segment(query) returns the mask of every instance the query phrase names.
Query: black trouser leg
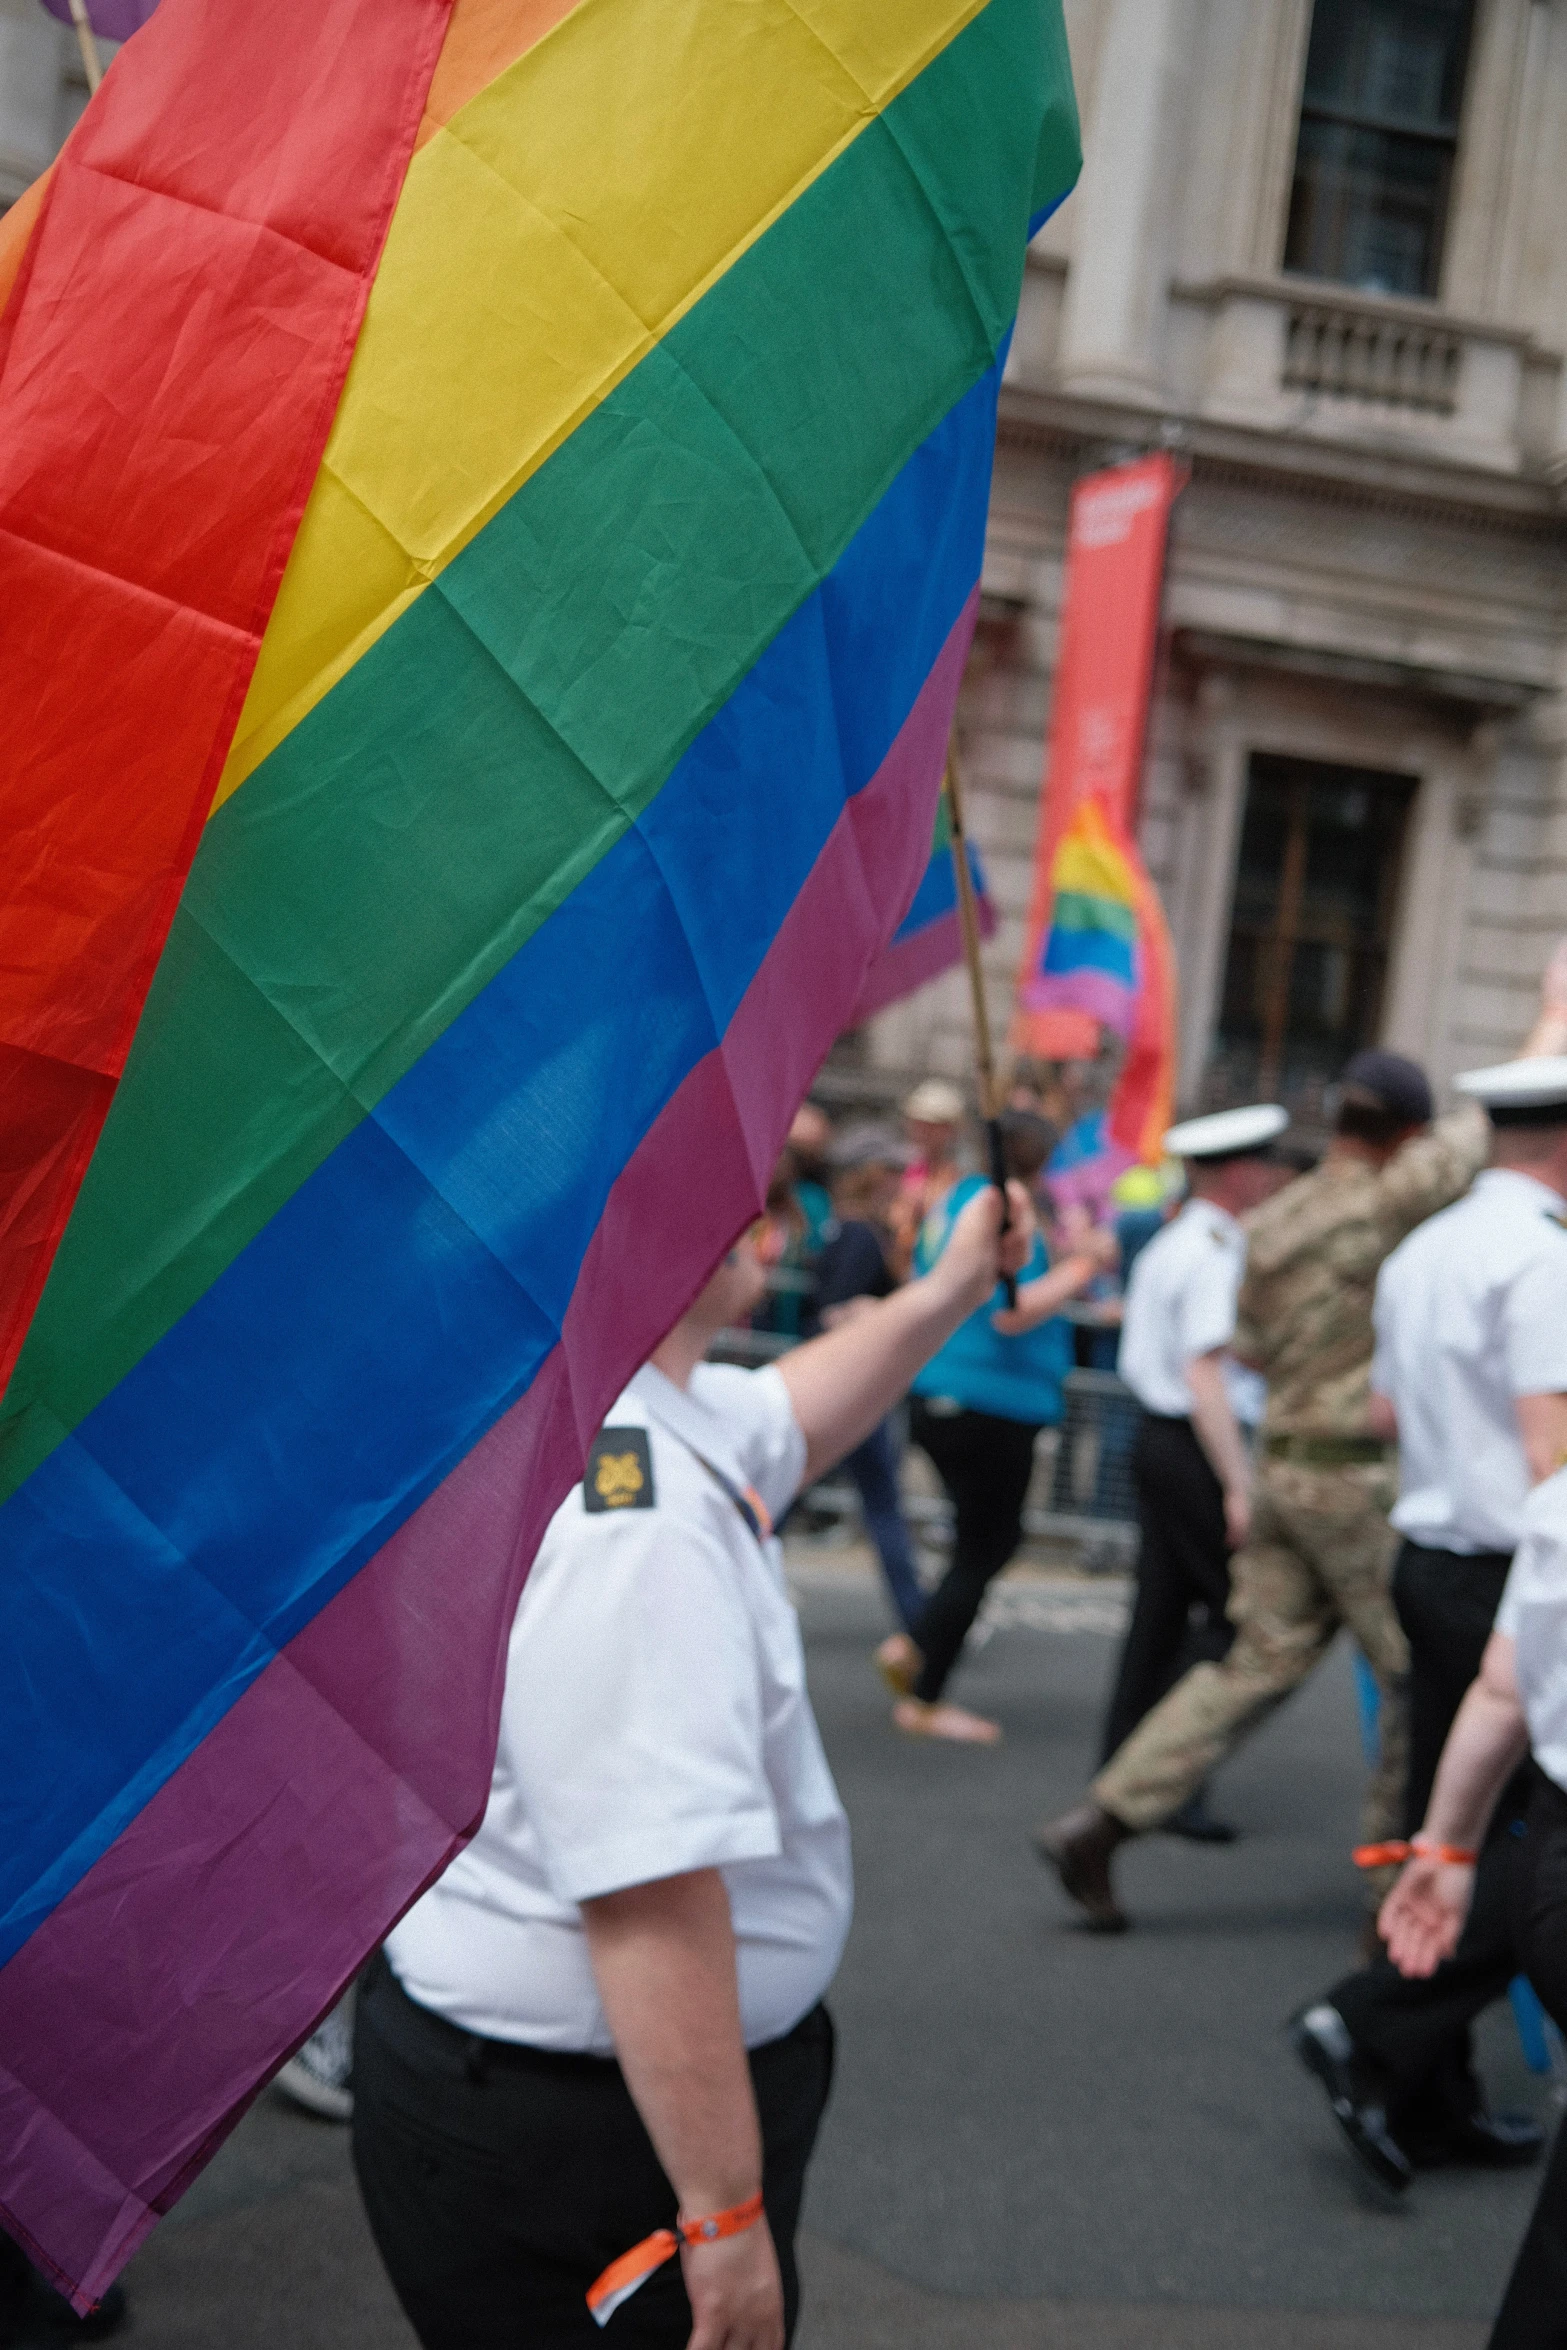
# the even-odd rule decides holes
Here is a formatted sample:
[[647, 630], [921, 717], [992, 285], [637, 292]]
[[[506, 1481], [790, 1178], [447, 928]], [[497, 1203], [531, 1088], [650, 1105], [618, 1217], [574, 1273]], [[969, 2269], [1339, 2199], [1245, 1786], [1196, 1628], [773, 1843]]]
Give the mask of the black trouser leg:
[[[1484, 2104], [1472, 2059], [1470, 2026], [1519, 1971], [1513, 1908], [1516, 1829], [1530, 1800], [1530, 1776], [1524, 1771], [1505, 1790], [1480, 1859], [1472, 1908], [1456, 1953], [1428, 1978], [1408, 1979], [1381, 1959], [1337, 1984], [1326, 1996], [1339, 2011], [1359, 2049], [1388, 2073], [1388, 2125], [1406, 2152], [1435, 2151], [1444, 2135]], [[1462, 1697], [1478, 1671], [1510, 1561], [1497, 1553], [1463, 1557], [1404, 1543], [1395, 1566], [1392, 1595], [1411, 1650], [1411, 1757], [1406, 1819], [1411, 1834], [1424, 1818], [1440, 1752]]]
[[1235, 1636], [1225, 1612], [1229, 1595], [1228, 1548], [1220, 1483], [1188, 1421], [1145, 1416], [1139, 1430], [1132, 1462], [1140, 1532], [1136, 1596], [1106, 1716], [1100, 1760], [1108, 1761], [1136, 1725], [1194, 1661], [1192, 1610], [1200, 1607], [1212, 1630], [1200, 1653], [1217, 1663]]
[[953, 1502], [955, 1515], [954, 1549], [948, 1570], [927, 1604], [914, 1636], [925, 1661], [914, 1694], [928, 1703], [938, 1699], [981, 1604], [987, 1584], [1010, 1560], [1022, 1539], [1022, 1513], [1032, 1471], [1036, 1426], [968, 1410], [943, 1415], [915, 1396], [911, 1414], [911, 1437], [929, 1455]]
[[7, 2233], [0, 2231], [0, 2350], [11, 2343], [22, 2322], [27, 2300], [31, 2275], [31, 2266], [22, 2250]]
[[[356, 2015], [353, 2157], [370, 2225], [390, 2278], [423, 2350], [582, 2350], [603, 2338], [586, 2306], [585, 2292], [607, 2263], [675, 2216], [677, 2203], [616, 2063], [606, 2059], [557, 2055], [475, 2039], [413, 2005], [383, 1963], [368, 1981]], [[792, 2337], [800, 2300], [794, 2246], [807, 2163], [830, 2086], [834, 2034], [826, 2010], [818, 2007], [784, 2038], [751, 2052], [751, 2072], [762, 2130], [765, 2204], [783, 2279], [787, 2337]], [[678, 2259], [665, 2265], [614, 2315], [612, 2340], [635, 2350], [685, 2350], [693, 2322]]]
[[1492, 1553], [1465, 1555], [1436, 1551], [1405, 1541], [1397, 1554], [1392, 1583], [1393, 1602], [1410, 1647], [1410, 1745], [1404, 1833], [1413, 1836], [1424, 1819], [1441, 1751], [1462, 1698], [1477, 1675], [1510, 1564], [1509, 1554]]
[[[1514, 1879], [1516, 1939], [1523, 1964], [1545, 2008], [1562, 2031], [1567, 2032], [1567, 1794], [1541, 1774], [1531, 1804]], [[1560, 2129], [1490, 2340], [1489, 2350], [1567, 2350], [1567, 2128]]]

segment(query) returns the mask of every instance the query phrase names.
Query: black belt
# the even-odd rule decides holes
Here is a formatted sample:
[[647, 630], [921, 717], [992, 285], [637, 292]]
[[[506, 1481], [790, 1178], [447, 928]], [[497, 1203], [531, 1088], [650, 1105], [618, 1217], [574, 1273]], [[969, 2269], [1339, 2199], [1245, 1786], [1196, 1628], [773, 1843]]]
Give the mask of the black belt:
[[378, 1953], [369, 1970], [362, 1996], [369, 2007], [374, 2029], [396, 2055], [418, 2072], [479, 2079], [489, 2072], [603, 2075], [618, 2069], [615, 2058], [579, 2052], [546, 2050], [527, 2044], [480, 2035], [454, 2024], [414, 2000], [403, 1987], [383, 1953]]
[[[367, 1970], [361, 1995], [374, 2029], [395, 2054], [416, 2071], [481, 2081], [488, 2072], [601, 2078], [620, 2071], [617, 2058], [581, 2052], [559, 2051], [478, 2034], [453, 2024], [413, 1999], [402, 1986], [383, 1951], [377, 1953]], [[752, 2059], [797, 2037], [811, 2038], [822, 2026], [823, 2006], [820, 2000], [789, 2032], [746, 2052]]]

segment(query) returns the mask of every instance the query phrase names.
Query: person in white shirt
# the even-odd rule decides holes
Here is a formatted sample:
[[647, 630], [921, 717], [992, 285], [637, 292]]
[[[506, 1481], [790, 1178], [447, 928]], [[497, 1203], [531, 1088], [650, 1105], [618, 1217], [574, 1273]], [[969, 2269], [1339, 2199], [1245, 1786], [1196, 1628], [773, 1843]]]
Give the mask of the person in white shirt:
[[[1230, 1553], [1245, 1541], [1250, 1515], [1251, 1439], [1265, 1406], [1265, 1386], [1230, 1353], [1245, 1257], [1245, 1235], [1240, 1218], [1278, 1187], [1279, 1172], [1267, 1154], [1289, 1119], [1278, 1105], [1259, 1105], [1187, 1121], [1165, 1135], [1165, 1150], [1183, 1161], [1190, 1195], [1181, 1210], [1139, 1253], [1126, 1292], [1118, 1371], [1143, 1408], [1132, 1462], [1139, 1526], [1136, 1597], [1105, 1718], [1100, 1758], [1104, 1763], [1191, 1663], [1222, 1658], [1235, 1635], [1227, 1616]], [[1203, 1841], [1229, 1841], [1235, 1831], [1211, 1816], [1199, 1791], [1165, 1825]]]
[[589, 2342], [613, 2318], [615, 2341], [676, 2350], [777, 2350], [792, 2334], [798, 2298], [792, 2246], [806, 2167], [830, 2080], [833, 2031], [821, 2002], [842, 1950], [852, 1908], [848, 1831], [806, 1694], [802, 1645], [771, 1530], [798, 1488], [864, 1439], [937, 1346], [1025, 1260], [1034, 1234], [1026, 1193], [1013, 1184], [1009, 1232], [992, 1188], [967, 1205], [934, 1271], [758, 1373], [703, 1362], [718, 1330], [743, 1321], [765, 1289], [765, 1270], [747, 1233], [614, 1406], [591, 1449], [583, 1482], [553, 1517], [513, 1622], [491, 1798], [474, 1839], [394, 1930], [358, 2002], [353, 2152], [372, 2231], [424, 2350], [510, 2350]]
[[[1567, 1059], [1533, 1057], [1459, 1077], [1458, 1090], [1487, 1107], [1493, 1128], [1490, 1163], [1463, 1198], [1419, 1226], [1382, 1264], [1374, 1302], [1373, 1413], [1399, 1444], [1399, 1494], [1390, 1521], [1401, 1537], [1391, 1592], [1411, 1656], [1409, 1765], [1403, 1834], [1411, 1835], [1426, 1812], [1444, 1739], [1480, 1665], [1520, 1534], [1530, 1489], [1555, 1468], [1567, 1444]], [[1296, 2052], [1325, 2085], [1353, 2150], [1382, 2183], [1402, 2188], [1416, 2165], [1437, 2161], [1508, 2163], [1537, 2159], [1544, 2135], [1533, 2122], [1489, 2114], [1474, 2067], [1470, 2023], [1518, 1971], [1508, 1848], [1529, 1799], [1522, 1775], [1501, 1802], [1462, 1945], [1437, 1977], [1411, 1983], [1384, 1959], [1349, 1975], [1294, 2023]]]
[[[1532, 1491], [1520, 1514], [1518, 1543], [1478, 1676], [1464, 1697], [1445, 1745], [1411, 1857], [1379, 1914], [1391, 1960], [1413, 1983], [1439, 1980], [1461, 1951], [1495, 1840], [1493, 1827], [1526, 1755], [1532, 1754], [1530, 1799], [1521, 1834], [1505, 1838], [1519, 1961], [1557, 2027], [1567, 2032], [1567, 1471], [1559, 1468]], [[1560, 2350], [1567, 2337], [1567, 2131], [1559, 2130], [1528, 2230], [1518, 2253], [1490, 2339], [1489, 2350]]]

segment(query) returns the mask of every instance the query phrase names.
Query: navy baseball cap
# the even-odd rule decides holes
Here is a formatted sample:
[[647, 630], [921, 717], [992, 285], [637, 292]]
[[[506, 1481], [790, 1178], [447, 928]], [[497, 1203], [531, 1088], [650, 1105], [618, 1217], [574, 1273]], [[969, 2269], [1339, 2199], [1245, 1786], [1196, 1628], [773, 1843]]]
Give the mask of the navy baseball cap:
[[1344, 1068], [1340, 1081], [1341, 1095], [1368, 1101], [1401, 1121], [1413, 1125], [1429, 1123], [1435, 1111], [1431, 1087], [1423, 1069], [1410, 1059], [1381, 1049], [1369, 1049], [1356, 1053]]

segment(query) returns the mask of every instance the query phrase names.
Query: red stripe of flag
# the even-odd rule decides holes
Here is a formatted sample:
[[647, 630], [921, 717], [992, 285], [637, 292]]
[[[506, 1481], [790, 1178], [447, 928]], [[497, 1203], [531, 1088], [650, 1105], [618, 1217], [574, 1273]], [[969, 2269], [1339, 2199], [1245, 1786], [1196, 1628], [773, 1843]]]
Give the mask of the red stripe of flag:
[[0, 707], [6, 711], [0, 781], [0, 1390], [8, 1376], [103, 1122], [208, 809], [339, 396], [450, 13], [450, 0], [269, 0], [265, 8], [169, 0], [119, 56], [61, 159], [0, 330]]

